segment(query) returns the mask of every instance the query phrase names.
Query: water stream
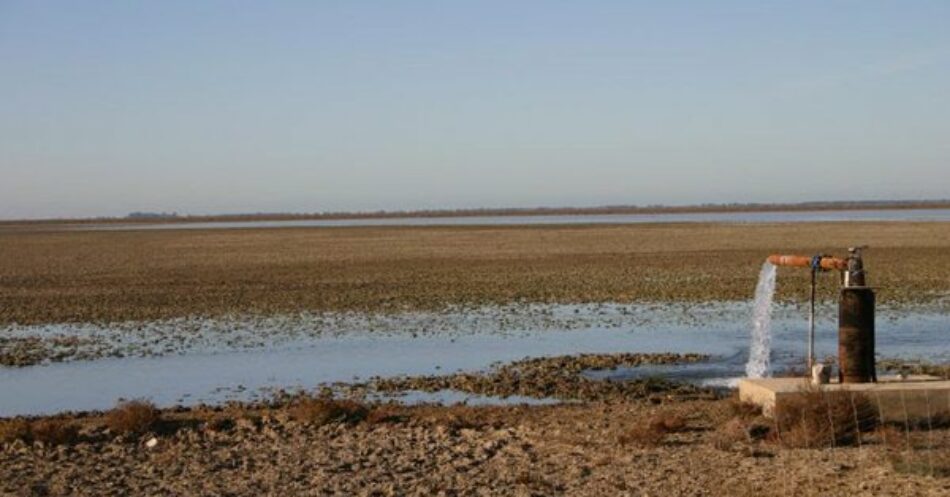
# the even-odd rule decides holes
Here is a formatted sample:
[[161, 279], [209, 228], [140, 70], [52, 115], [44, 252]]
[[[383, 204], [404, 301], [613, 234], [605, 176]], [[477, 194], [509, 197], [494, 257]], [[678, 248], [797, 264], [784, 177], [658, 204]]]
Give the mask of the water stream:
[[750, 378], [761, 378], [769, 375], [770, 367], [771, 343], [772, 339], [771, 330], [771, 310], [775, 290], [777, 270], [776, 266], [766, 261], [761, 268], [758, 282], [756, 287], [753, 308], [753, 323], [749, 356], [746, 366], [746, 376]]

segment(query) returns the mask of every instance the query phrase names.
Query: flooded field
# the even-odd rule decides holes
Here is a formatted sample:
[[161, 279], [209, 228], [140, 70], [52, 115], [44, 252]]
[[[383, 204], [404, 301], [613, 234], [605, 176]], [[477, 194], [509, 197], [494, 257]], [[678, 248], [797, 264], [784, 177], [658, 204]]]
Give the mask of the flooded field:
[[[529, 357], [621, 353], [697, 353], [711, 356], [706, 362], [677, 365], [647, 365], [590, 372], [591, 378], [628, 379], [654, 376], [681, 379], [705, 385], [727, 386], [730, 380], [743, 374], [750, 347], [751, 302], [692, 305], [534, 305], [480, 308], [437, 313], [415, 312], [391, 315], [347, 313], [260, 318], [246, 317], [119, 324], [114, 326], [80, 325], [17, 326], [0, 331], [4, 337], [49, 345], [53, 353], [34, 366], [0, 368], [0, 416], [109, 408], [120, 398], [148, 397], [162, 406], [261, 400], [281, 391], [314, 390], [324, 385], [364, 381], [372, 377], [418, 376], [483, 371], [498, 363], [507, 363]], [[950, 348], [945, 346], [950, 317], [939, 309], [923, 307], [916, 310], [884, 310], [878, 317], [878, 351], [881, 356], [938, 362], [950, 362]], [[778, 306], [773, 315], [772, 366], [777, 371], [801, 367], [805, 351], [805, 311], [795, 306]], [[450, 391], [435, 393], [410, 392], [398, 398], [407, 402], [431, 401], [481, 403], [554, 401], [521, 397], [502, 399]], [[833, 307], [824, 306], [818, 326], [818, 356], [835, 355], [837, 346]], [[62, 345], [67, 337], [78, 337], [69, 347]]]
[[[738, 484], [756, 496], [780, 472], [791, 475], [787, 495], [911, 494], [946, 489], [933, 475], [950, 474], [950, 430], [901, 428], [901, 447], [893, 449], [894, 426], [858, 434], [857, 443], [842, 447], [834, 438], [815, 447], [781, 439], [791, 429], [733, 400], [730, 388], [746, 371], [756, 329], [756, 367], [771, 375], [802, 371], [806, 349], [808, 271], [786, 267], [767, 271], [758, 313], [752, 311], [760, 269], [769, 253], [836, 254], [857, 242], [869, 244], [865, 267], [878, 295], [876, 330], [878, 359], [933, 363], [943, 375], [950, 360], [950, 222], [917, 221], [787, 222], [775, 219], [715, 224], [701, 222], [514, 226], [323, 227], [88, 231], [0, 231], [0, 383], [0, 494], [36, 488], [36, 495], [160, 493], [260, 495], [270, 488], [305, 490], [330, 486], [343, 495], [413, 494], [402, 489], [496, 488], [498, 495], [576, 495], [614, 495], [620, 488], [702, 495], [734, 494]], [[838, 280], [827, 273], [818, 279], [817, 358], [836, 354]], [[155, 404], [116, 404], [125, 399], [145, 399]], [[833, 426], [848, 425], [820, 413]]]
[[[725, 386], [744, 373], [752, 342], [753, 317], [752, 300], [761, 261], [775, 250], [834, 253], [858, 239], [871, 244], [867, 266], [875, 285], [880, 285], [878, 353], [882, 356], [947, 362], [946, 334], [950, 328], [950, 266], [945, 255], [950, 246], [950, 222], [771, 223], [782, 213], [734, 213], [763, 220], [759, 224], [658, 224], [497, 227], [358, 227], [327, 229], [36, 232], [0, 233], [0, 249], [10, 256], [0, 262], [0, 416], [109, 408], [117, 399], [147, 397], [162, 406], [261, 400], [282, 392], [364, 383], [375, 377], [419, 377], [482, 372], [526, 358], [627, 353], [703, 354], [709, 358], [699, 363], [618, 365], [584, 373], [588, 379], [613, 380], [656, 377], [683, 379], [694, 384]], [[769, 355], [772, 372], [798, 367], [804, 362], [806, 271], [778, 270]], [[480, 391], [401, 392], [400, 400], [484, 403], [557, 401], [532, 392], [505, 391], [508, 400]], [[835, 354], [837, 281], [822, 275], [819, 286], [818, 358]], [[875, 211], [847, 211], [846, 215], [873, 216]], [[915, 210], [900, 210], [893, 216], [916, 216]]]

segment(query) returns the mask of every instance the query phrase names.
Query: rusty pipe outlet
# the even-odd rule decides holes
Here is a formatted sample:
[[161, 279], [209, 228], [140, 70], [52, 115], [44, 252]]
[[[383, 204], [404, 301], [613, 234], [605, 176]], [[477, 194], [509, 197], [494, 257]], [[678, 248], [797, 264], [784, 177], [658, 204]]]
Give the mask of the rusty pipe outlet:
[[[812, 267], [813, 258], [808, 256], [792, 255], [780, 255], [776, 254], [768, 257], [769, 262], [777, 266], [797, 267], [808, 268]], [[848, 261], [843, 259], [827, 256], [820, 257], [820, 268], [826, 270], [834, 270], [845, 271], [848, 267]]]

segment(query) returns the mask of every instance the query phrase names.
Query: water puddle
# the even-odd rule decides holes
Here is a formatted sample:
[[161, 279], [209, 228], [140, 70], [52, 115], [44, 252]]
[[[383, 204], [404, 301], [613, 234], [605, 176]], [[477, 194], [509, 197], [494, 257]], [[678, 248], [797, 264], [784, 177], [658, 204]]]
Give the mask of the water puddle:
[[[325, 384], [359, 381], [374, 377], [433, 375], [484, 370], [494, 364], [535, 357], [589, 353], [641, 352], [704, 353], [713, 356], [710, 362], [675, 366], [649, 366], [587, 373], [598, 378], [625, 379], [654, 375], [715, 384], [743, 374], [749, 351], [749, 319], [752, 303], [723, 303], [686, 306], [563, 305], [529, 306], [517, 311], [505, 308], [425, 315], [418, 313], [386, 317], [337, 317], [331, 331], [311, 322], [294, 328], [308, 318], [297, 316], [278, 326], [255, 328], [252, 321], [222, 333], [250, 337], [242, 346], [214, 344], [215, 330], [200, 341], [203, 345], [156, 356], [103, 358], [12, 368], [0, 368], [0, 416], [106, 409], [122, 398], [147, 398], [161, 406], [264, 399], [278, 391], [311, 390]], [[938, 310], [914, 312], [879, 311], [877, 349], [882, 356], [950, 362], [946, 333], [950, 326], [950, 316]], [[803, 308], [776, 306], [773, 313], [771, 359], [774, 370], [803, 364], [807, 324]], [[410, 392], [397, 399], [404, 402], [531, 403], [539, 399], [482, 397], [459, 392]], [[829, 309], [822, 309], [817, 326], [817, 358], [836, 353], [835, 314]], [[109, 330], [87, 328], [87, 332], [109, 334]], [[30, 329], [19, 328], [18, 333], [28, 334]]]

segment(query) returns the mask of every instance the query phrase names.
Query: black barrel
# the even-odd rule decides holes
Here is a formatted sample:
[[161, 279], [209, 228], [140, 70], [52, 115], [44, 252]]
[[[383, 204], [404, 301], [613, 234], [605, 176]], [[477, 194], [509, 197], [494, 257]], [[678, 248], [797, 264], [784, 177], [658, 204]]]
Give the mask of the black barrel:
[[875, 357], [875, 324], [874, 314], [875, 296], [872, 289], [865, 287], [846, 287], [841, 289], [839, 305], [839, 378], [841, 383], [864, 383], [876, 381]]

